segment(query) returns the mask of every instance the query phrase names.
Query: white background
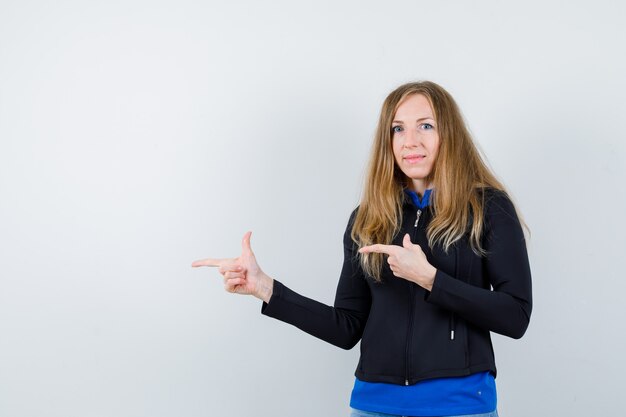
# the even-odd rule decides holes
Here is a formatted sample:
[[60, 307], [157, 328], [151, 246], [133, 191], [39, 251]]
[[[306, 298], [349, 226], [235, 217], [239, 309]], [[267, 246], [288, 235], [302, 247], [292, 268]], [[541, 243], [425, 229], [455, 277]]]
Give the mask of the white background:
[[626, 247], [624, 213], [626, 59], [625, 5], [616, 1], [385, 1], [82, 1], [0, 0], [0, 417], [321, 416], [346, 416], [358, 350], [344, 351], [313, 338], [292, 327], [260, 315], [260, 301], [225, 293], [217, 271], [189, 267], [197, 258], [238, 256], [242, 234], [252, 229], [252, 246], [263, 269], [298, 292], [331, 304], [342, 260], [342, 236], [349, 213], [358, 204], [366, 160], [382, 100], [393, 88], [407, 81], [430, 79], [443, 85], [457, 100], [491, 166], [509, 188], [532, 232], [529, 245], [534, 284], [534, 310], [528, 334], [518, 341], [495, 335], [500, 416], [599, 415], [621, 411], [626, 360], [623, 253]]

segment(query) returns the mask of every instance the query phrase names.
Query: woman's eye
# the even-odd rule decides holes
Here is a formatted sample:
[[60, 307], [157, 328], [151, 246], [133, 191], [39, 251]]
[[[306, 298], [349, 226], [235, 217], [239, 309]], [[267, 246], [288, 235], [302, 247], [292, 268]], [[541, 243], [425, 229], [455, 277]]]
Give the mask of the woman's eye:
[[424, 123], [421, 125], [422, 129], [429, 130], [434, 128], [434, 126], [432, 124], [428, 123]]
[[401, 126], [393, 126], [392, 128], [392, 132], [394, 133], [398, 133], [402, 131], [403, 130]]

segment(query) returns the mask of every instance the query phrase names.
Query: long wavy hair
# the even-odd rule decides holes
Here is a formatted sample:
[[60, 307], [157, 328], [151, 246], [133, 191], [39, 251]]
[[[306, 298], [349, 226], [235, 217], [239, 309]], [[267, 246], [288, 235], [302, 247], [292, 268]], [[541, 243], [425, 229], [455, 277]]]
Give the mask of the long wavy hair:
[[[435, 118], [435, 127], [439, 136], [439, 149], [431, 172], [426, 179], [434, 189], [431, 202], [435, 214], [427, 229], [428, 244], [431, 248], [438, 244], [446, 251], [469, 231], [469, 242], [473, 251], [481, 256], [485, 253], [480, 241], [484, 225], [484, 208], [483, 189], [490, 188], [506, 192], [504, 187], [487, 166], [474, 143], [457, 105], [451, 95], [438, 84], [428, 81], [403, 84], [390, 93], [383, 103], [370, 155], [361, 202], [354, 221], [351, 236], [359, 247], [379, 243], [390, 244], [399, 231], [402, 220], [403, 189], [407, 186], [409, 180], [396, 163], [392, 148], [392, 122], [399, 106], [411, 95], [420, 94], [428, 99]], [[384, 259], [382, 253], [359, 254], [361, 266], [366, 274], [380, 282]]]

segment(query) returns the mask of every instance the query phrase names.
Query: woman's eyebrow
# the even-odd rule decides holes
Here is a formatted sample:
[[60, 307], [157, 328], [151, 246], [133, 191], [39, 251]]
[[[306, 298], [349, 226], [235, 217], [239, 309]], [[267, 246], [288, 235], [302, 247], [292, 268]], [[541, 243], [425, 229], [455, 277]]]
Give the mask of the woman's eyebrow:
[[[420, 122], [426, 120], [433, 120], [434, 122], [434, 117], [428, 116], [427, 117], [423, 117], [416, 120], [416, 122]], [[399, 120], [395, 120], [391, 123], [404, 124], [404, 122]]]

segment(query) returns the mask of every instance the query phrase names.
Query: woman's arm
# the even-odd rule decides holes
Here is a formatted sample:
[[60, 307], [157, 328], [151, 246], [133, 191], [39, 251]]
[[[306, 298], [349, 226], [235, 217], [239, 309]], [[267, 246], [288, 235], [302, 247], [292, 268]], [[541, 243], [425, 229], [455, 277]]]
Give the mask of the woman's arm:
[[532, 296], [531, 275], [524, 235], [513, 204], [504, 193], [496, 192], [486, 201], [486, 217], [484, 245], [487, 255], [483, 259], [483, 270], [493, 290], [486, 289], [466, 283], [462, 279], [456, 279], [438, 269], [432, 288], [426, 300], [456, 313], [466, 320], [479, 327], [514, 338], [522, 337], [528, 326], [532, 308]]
[[351, 215], [343, 238], [344, 248], [344, 260], [333, 307], [321, 303], [303, 296], [293, 291], [280, 282], [273, 279], [263, 272], [259, 266], [250, 245], [250, 232], [246, 233], [242, 241], [242, 253], [238, 258], [222, 259], [210, 258], [194, 262], [192, 267], [207, 266], [219, 267], [219, 272], [223, 275], [225, 290], [232, 293], [251, 295], [263, 300], [262, 313], [293, 325], [310, 334], [344, 349], [352, 349], [361, 338], [369, 312], [371, 301], [370, 291], [359, 264], [356, 247], [350, 236], [356, 210]]
[[291, 324], [312, 335], [344, 349], [350, 349], [356, 345], [361, 338], [369, 312], [371, 301], [370, 289], [360, 267], [355, 245], [350, 236], [354, 212], [345, 231], [343, 240], [344, 246], [344, 260], [333, 307], [324, 304], [301, 295], [288, 288], [278, 281], [274, 280], [273, 292], [269, 303], [263, 303], [262, 310], [263, 314]]

